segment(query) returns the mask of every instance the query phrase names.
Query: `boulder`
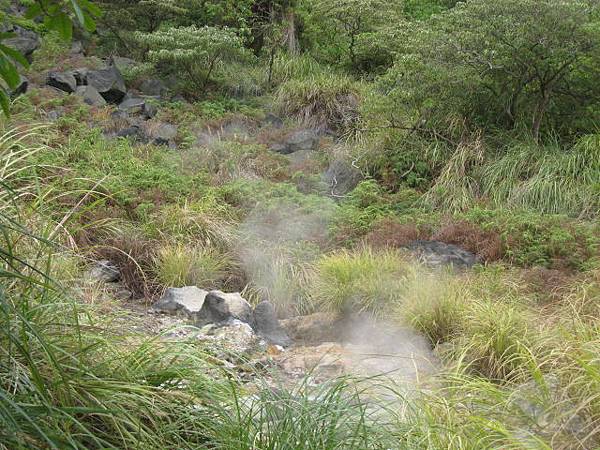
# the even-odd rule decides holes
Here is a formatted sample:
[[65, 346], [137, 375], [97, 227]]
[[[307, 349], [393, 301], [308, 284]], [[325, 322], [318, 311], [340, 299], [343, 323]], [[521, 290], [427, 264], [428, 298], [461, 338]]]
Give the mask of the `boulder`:
[[77, 82], [75, 78], [72, 73], [68, 72], [62, 72], [52, 71], [47, 74], [47, 78], [46, 83], [49, 86], [54, 87], [60, 90], [69, 93], [74, 93], [77, 87]]
[[278, 129], [283, 127], [284, 123], [282, 119], [276, 115], [272, 113], [267, 113], [265, 117], [265, 120], [266, 124]]
[[151, 311], [156, 313], [160, 313], [176, 315], [182, 314], [190, 318], [194, 318], [203, 308], [208, 291], [192, 286], [177, 288], [168, 288], [160, 299], [152, 306]]
[[121, 276], [120, 271], [114, 264], [107, 260], [100, 260], [102, 261], [97, 261], [94, 267], [89, 270], [88, 274], [89, 278], [96, 281], [110, 283], [119, 281]]
[[224, 324], [236, 319], [248, 323], [252, 323], [252, 309], [249, 303], [238, 293], [224, 293], [221, 291], [216, 290], [210, 292], [205, 298], [201, 309], [196, 316], [196, 324], [200, 326], [212, 323], [217, 324]]
[[112, 103], [120, 103], [126, 94], [126, 88], [124, 80], [119, 70], [114, 66], [110, 66], [103, 69], [95, 70], [90, 70], [87, 75], [87, 83], [98, 91], [107, 102]]
[[111, 65], [116, 67], [118, 71], [124, 71], [133, 67], [138, 63], [134, 60], [130, 58], [117, 56], [113, 56], [110, 60]]
[[280, 324], [275, 309], [271, 303], [267, 301], [263, 301], [256, 306], [253, 312], [253, 327], [257, 334], [268, 342], [275, 345], [279, 345], [283, 347], [287, 347], [291, 345], [291, 340]]
[[118, 110], [127, 112], [129, 114], [133, 114], [142, 113], [145, 109], [145, 105], [146, 103], [144, 99], [140, 97], [130, 97], [124, 99], [118, 106]]
[[94, 87], [90, 86], [78, 86], [75, 92], [75, 94], [83, 98], [83, 101], [88, 105], [101, 107], [106, 105], [106, 101]]
[[344, 160], [339, 159], [331, 162], [327, 170], [323, 176], [323, 180], [329, 185], [329, 194], [334, 197], [339, 196], [344, 196], [350, 192], [359, 184], [363, 177], [360, 171]]
[[282, 154], [291, 154], [300, 151], [311, 151], [317, 149], [319, 142], [319, 137], [316, 131], [307, 129], [301, 130], [292, 133], [287, 137], [283, 143], [279, 143], [271, 146], [271, 150], [275, 151]]
[[163, 123], [153, 128], [149, 133], [153, 143], [156, 145], [166, 145], [170, 146], [173, 144], [173, 140], [177, 135], [177, 126], [165, 123]]
[[18, 51], [30, 61], [31, 61], [31, 56], [34, 51], [40, 47], [40, 40], [38, 34], [33, 31], [16, 26], [14, 29], [15, 36], [2, 41], [3, 44]]
[[298, 316], [283, 320], [281, 322], [282, 327], [294, 342], [298, 342], [306, 344], [316, 344], [322, 342], [338, 340], [339, 335], [339, 331], [337, 323], [337, 318], [334, 314], [324, 313], [315, 313], [304, 316]]
[[149, 96], [160, 97], [164, 95], [167, 91], [166, 85], [162, 81], [158, 79], [148, 79], [144, 80], [140, 86], [140, 92], [145, 95]]
[[136, 124], [131, 125], [126, 127], [116, 132], [115, 136], [118, 137], [130, 138], [137, 142], [144, 143], [148, 143], [148, 136], [144, 130], [141, 126]]
[[150, 102], [146, 102], [144, 108], [144, 116], [146, 119], [150, 119], [156, 116], [158, 112], [158, 108], [155, 104]]
[[89, 69], [84, 67], [85, 68], [79, 68], [72, 71], [72, 74], [76, 80], [78, 86], [87, 85], [87, 78], [89, 71]]
[[217, 327], [209, 325], [205, 337], [218, 344], [222, 349], [226, 350], [227, 354], [219, 355], [223, 358], [228, 359], [232, 354], [239, 355], [249, 351], [254, 346], [258, 343], [258, 339], [252, 328], [249, 324], [233, 318], [226, 326]]
[[455, 245], [437, 241], [416, 240], [409, 243], [406, 247], [412, 252], [425, 264], [432, 267], [449, 266], [456, 268], [470, 268], [478, 262], [477, 256]]

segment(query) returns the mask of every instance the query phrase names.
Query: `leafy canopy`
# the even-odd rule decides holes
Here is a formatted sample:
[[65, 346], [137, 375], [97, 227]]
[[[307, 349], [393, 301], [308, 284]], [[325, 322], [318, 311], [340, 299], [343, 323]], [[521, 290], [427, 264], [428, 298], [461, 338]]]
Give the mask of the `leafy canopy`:
[[137, 33], [137, 39], [149, 47], [148, 58], [157, 66], [167, 66], [172, 69], [184, 71], [188, 75], [191, 82], [196, 88], [203, 92], [206, 88], [214, 72], [219, 69], [222, 63], [243, 59], [249, 56], [249, 52], [244, 48], [242, 40], [234, 30], [227, 28], [220, 28], [209, 26], [199, 27], [193, 26], [172, 28], [151, 33]]
[[[397, 62], [384, 81], [393, 103], [389, 110], [397, 114], [395, 118], [437, 127], [445, 126], [458, 116], [477, 126], [510, 129], [517, 127], [528, 128], [535, 139], [539, 138], [541, 130], [569, 129], [582, 117], [589, 114], [589, 108], [598, 104], [600, 89], [599, 71], [600, 23], [598, 16], [598, 3], [575, 0], [472, 0], [457, 5], [444, 14], [433, 16], [430, 20], [412, 23], [401, 35]], [[404, 111], [404, 117], [399, 117], [399, 111]]]

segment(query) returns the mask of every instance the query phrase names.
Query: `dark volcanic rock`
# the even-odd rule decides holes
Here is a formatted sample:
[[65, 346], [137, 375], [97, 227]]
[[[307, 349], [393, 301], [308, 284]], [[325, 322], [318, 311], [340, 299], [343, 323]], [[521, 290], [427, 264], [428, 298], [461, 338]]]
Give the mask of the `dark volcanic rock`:
[[277, 317], [276, 311], [271, 303], [267, 301], [263, 301], [256, 306], [253, 312], [253, 327], [257, 334], [270, 343], [283, 346], [284, 348], [292, 344], [291, 340], [284, 329], [281, 326]]
[[116, 132], [115, 137], [122, 137], [129, 138], [141, 143], [148, 143], [149, 140], [147, 135], [143, 128], [140, 125], [134, 124], [120, 130]]
[[150, 133], [150, 137], [152, 138], [152, 142], [156, 145], [165, 145], [173, 147], [174, 143], [173, 141], [177, 135], [177, 127], [174, 125], [166, 123], [163, 123], [152, 129]]
[[40, 40], [38, 34], [32, 31], [16, 26], [13, 31], [16, 35], [14, 37], [6, 39], [2, 41], [3, 44], [18, 51], [30, 61], [31, 61], [31, 56], [34, 51], [40, 47]]
[[309, 129], [295, 131], [287, 137], [283, 143], [276, 144], [271, 146], [271, 150], [275, 151], [282, 154], [291, 154], [298, 151], [308, 151], [316, 149], [319, 143], [319, 137], [317, 132]]
[[421, 261], [429, 266], [436, 267], [447, 265], [457, 268], [469, 268], [478, 262], [476, 255], [473, 254], [455, 245], [437, 241], [415, 240], [407, 245], [406, 248], [414, 252]]
[[11, 96], [15, 97], [23, 94], [27, 92], [29, 85], [29, 79], [22, 75], [18, 75], [20, 76], [19, 82], [15, 88], [11, 91]]
[[87, 84], [95, 88], [108, 103], [118, 103], [122, 101], [126, 94], [126, 86], [123, 78], [116, 66], [110, 66], [103, 69], [97, 70], [89, 70], [87, 77]]
[[130, 97], [125, 99], [119, 104], [118, 109], [126, 112], [129, 114], [135, 114], [143, 112], [145, 109], [145, 105], [146, 103], [144, 99], [140, 97]]
[[359, 184], [363, 177], [360, 171], [344, 160], [335, 160], [330, 163], [329, 167], [323, 176], [323, 180], [329, 185], [329, 194], [333, 196], [344, 196], [350, 192]]
[[72, 93], [75, 92], [77, 86], [77, 82], [75, 78], [72, 73], [68, 72], [60, 72], [52, 71], [47, 74], [46, 84], [68, 93]]
[[76, 80], [78, 86], [87, 85], [87, 78], [89, 70], [90, 69], [83, 67], [85, 68], [79, 68], [72, 71], [72, 74]]
[[76, 90], [76, 95], [81, 96], [86, 104], [93, 106], [102, 106], [106, 105], [106, 101], [104, 99], [94, 87], [90, 86], [79, 86]]
[[238, 293], [224, 293], [220, 291], [211, 291], [204, 300], [202, 308], [196, 316], [196, 325], [201, 326], [212, 323], [215, 324], [224, 324], [235, 319], [248, 323], [252, 323], [252, 309], [248, 302]]

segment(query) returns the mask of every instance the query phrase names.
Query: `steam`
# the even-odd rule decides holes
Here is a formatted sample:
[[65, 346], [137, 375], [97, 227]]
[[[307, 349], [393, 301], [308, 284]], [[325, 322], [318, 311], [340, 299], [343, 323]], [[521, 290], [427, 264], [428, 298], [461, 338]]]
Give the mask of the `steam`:
[[243, 237], [238, 246], [238, 257], [247, 276], [263, 298], [271, 301], [282, 314], [302, 314], [310, 310], [306, 289], [311, 265], [320, 255], [327, 240], [328, 227], [333, 209], [333, 204], [330, 200], [315, 197], [309, 206], [298, 205], [288, 201], [280, 201], [267, 206], [260, 206], [255, 209], [241, 227], [240, 233]]

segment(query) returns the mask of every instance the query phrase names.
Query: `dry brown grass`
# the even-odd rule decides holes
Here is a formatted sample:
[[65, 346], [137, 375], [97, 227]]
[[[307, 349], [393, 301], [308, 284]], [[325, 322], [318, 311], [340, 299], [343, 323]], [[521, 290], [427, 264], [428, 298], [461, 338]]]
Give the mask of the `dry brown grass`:
[[144, 239], [140, 236], [125, 236], [109, 239], [104, 245], [93, 248], [93, 257], [99, 260], [109, 260], [118, 267], [121, 273], [121, 281], [126, 288], [131, 291], [134, 298], [150, 301], [155, 298], [161, 293], [162, 289], [159, 283], [156, 281], [153, 273], [157, 250], [159, 243], [154, 241]]
[[373, 230], [366, 235], [364, 239], [365, 243], [375, 248], [400, 248], [405, 246], [414, 240], [427, 238], [429, 234], [428, 230], [421, 230], [413, 224], [403, 224], [391, 219], [386, 218], [378, 223]]
[[490, 230], [485, 230], [475, 225], [465, 221], [449, 221], [444, 224], [432, 235], [432, 239], [459, 246], [477, 255], [482, 261], [489, 262], [501, 259], [504, 253], [501, 236], [497, 232]]

